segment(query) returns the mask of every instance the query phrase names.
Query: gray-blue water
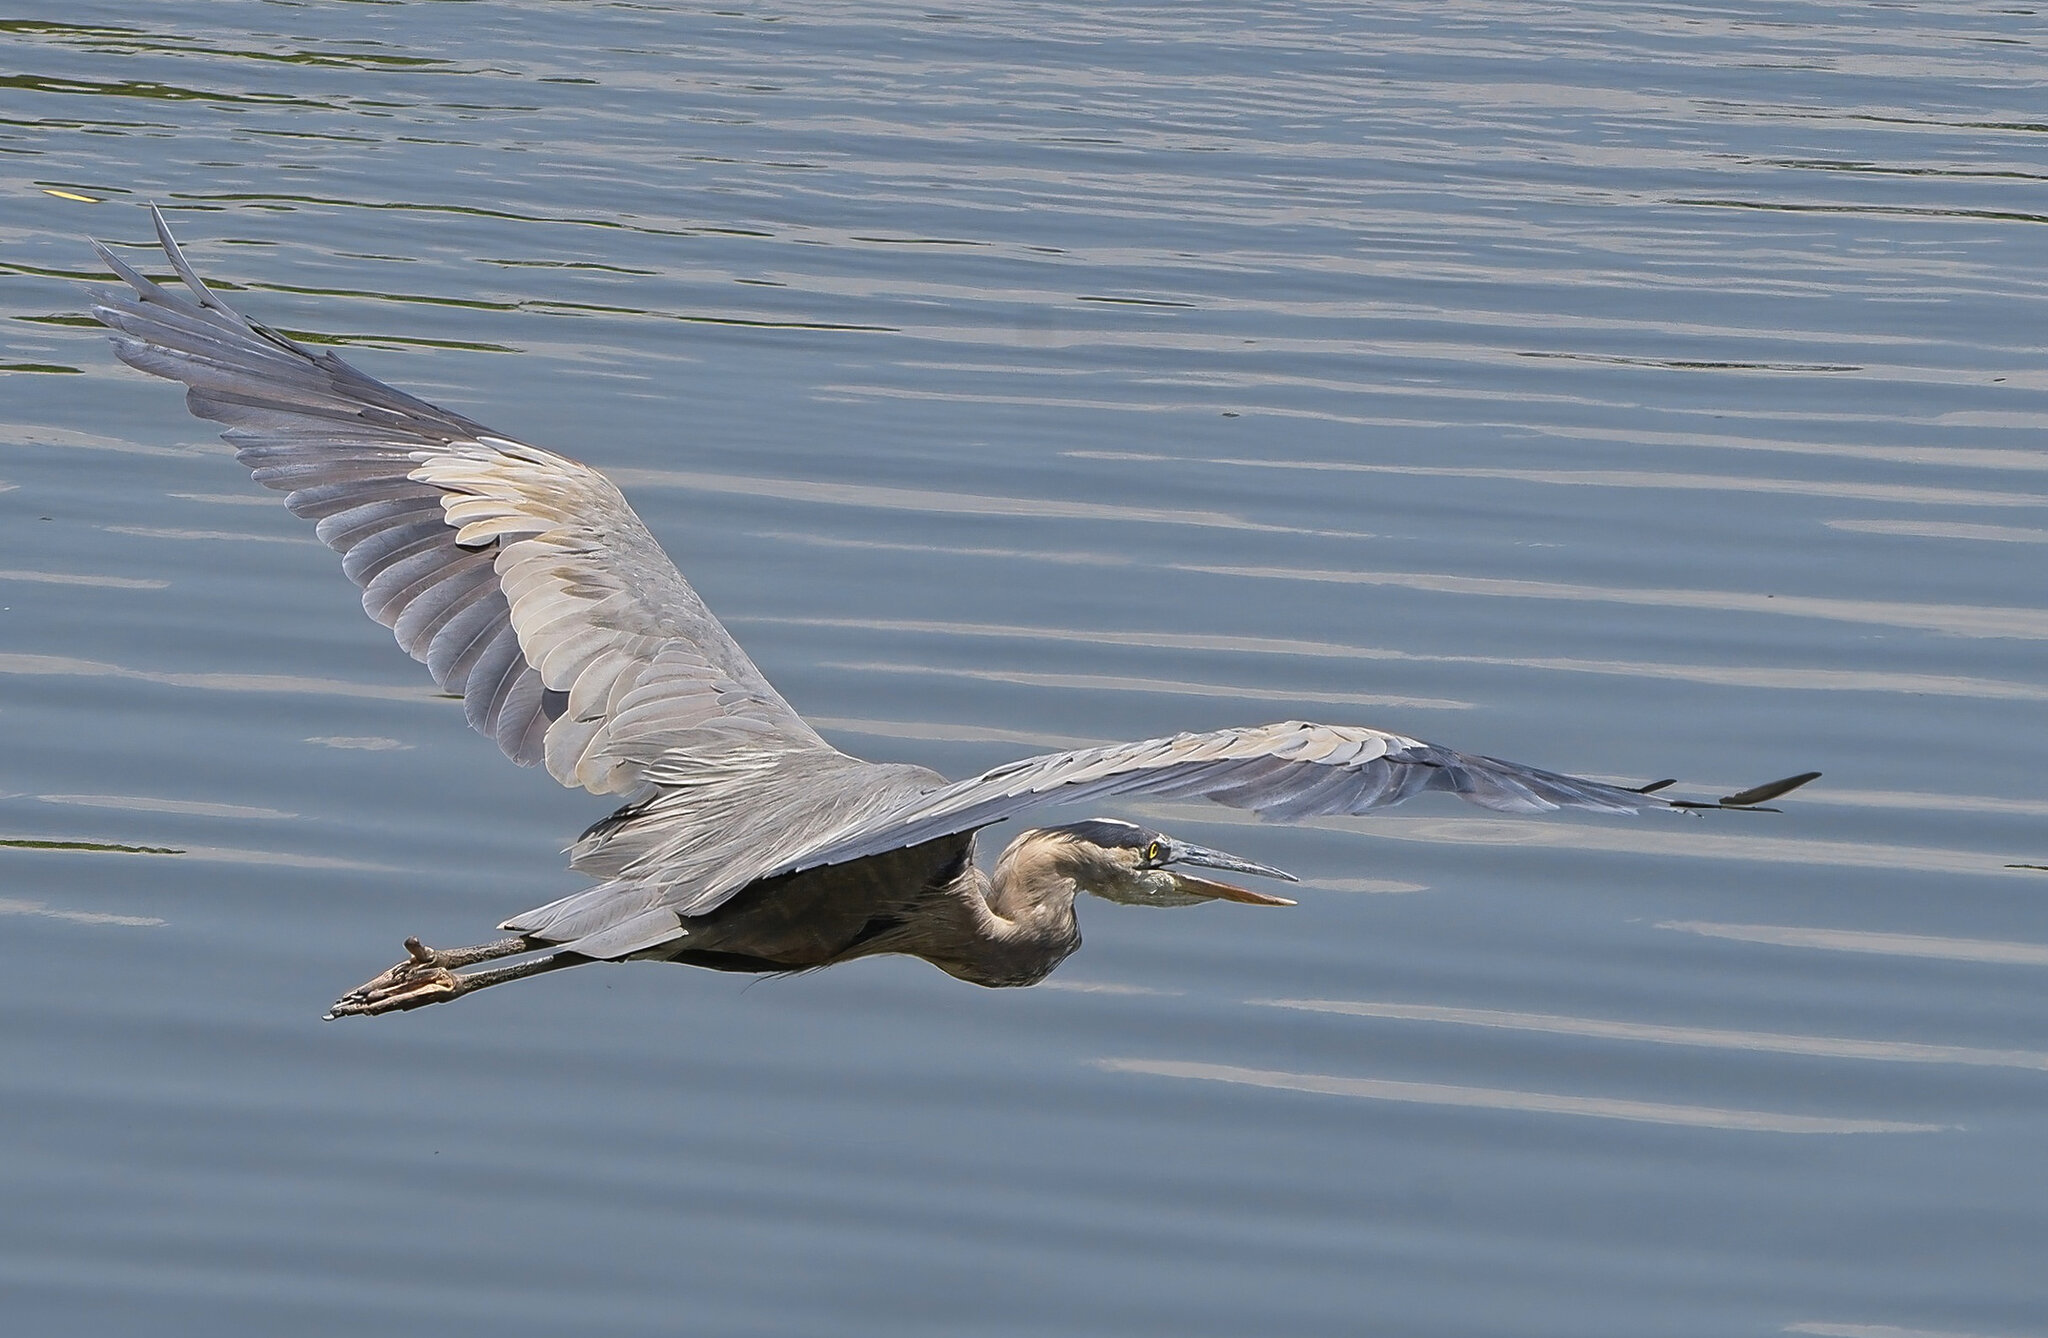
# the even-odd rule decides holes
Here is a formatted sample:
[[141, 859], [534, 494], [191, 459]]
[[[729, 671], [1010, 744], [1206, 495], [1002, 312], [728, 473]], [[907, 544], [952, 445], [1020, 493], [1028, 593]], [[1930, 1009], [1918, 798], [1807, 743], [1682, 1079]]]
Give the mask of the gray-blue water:
[[[9, 1333], [1629, 1335], [2011, 1338], [2048, 1333], [2048, 675], [2048, 122], [2048, 20], [2016, 4], [843, 5], [17, 3], [0, 29], [0, 342], [0, 1314]], [[322, 1025], [327, 1001], [395, 960], [404, 934], [457, 944], [575, 886], [557, 851], [605, 804], [510, 767], [361, 612], [330, 554], [183, 412], [176, 389], [120, 367], [84, 316], [89, 236], [138, 245], [159, 200], [202, 271], [258, 319], [335, 343], [368, 372], [607, 470], [783, 692], [843, 748], [963, 774], [1043, 748], [1296, 716], [1370, 724], [1548, 766], [1714, 793], [1813, 766], [1828, 774], [1776, 816], [1503, 819], [1437, 796], [1375, 819], [1264, 827], [1204, 806], [1111, 809], [1302, 874], [1298, 909], [1081, 907], [1088, 946], [1042, 988], [983, 992], [900, 958], [762, 983], [669, 966], [584, 967], [413, 1015]]]

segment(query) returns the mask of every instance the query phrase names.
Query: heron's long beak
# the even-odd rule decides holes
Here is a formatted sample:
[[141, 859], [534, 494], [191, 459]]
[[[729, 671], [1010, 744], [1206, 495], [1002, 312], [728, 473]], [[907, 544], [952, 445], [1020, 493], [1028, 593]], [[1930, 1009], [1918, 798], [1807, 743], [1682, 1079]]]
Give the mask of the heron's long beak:
[[[1175, 841], [1170, 848], [1171, 863], [1205, 867], [1269, 877], [1291, 882], [1300, 881], [1285, 871], [1216, 850]], [[1181, 890], [1195, 895], [1256, 905], [1290, 906], [1298, 903], [1286, 898], [1277, 897], [1176, 871], [1174, 876]]]

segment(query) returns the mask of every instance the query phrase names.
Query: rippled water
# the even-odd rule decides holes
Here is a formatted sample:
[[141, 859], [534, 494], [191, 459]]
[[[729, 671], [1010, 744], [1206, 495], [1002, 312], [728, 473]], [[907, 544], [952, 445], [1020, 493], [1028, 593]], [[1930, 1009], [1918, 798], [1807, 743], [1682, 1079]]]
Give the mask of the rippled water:
[[[2048, 791], [2043, 782], [2048, 80], [2039, 12], [1991, 4], [1021, 6], [275, 5], [17, 5], [0, 90], [7, 426], [0, 440], [0, 1092], [0, 1289], [21, 1332], [991, 1334], [2014, 1335], [2047, 1333]], [[604, 806], [506, 766], [360, 611], [328, 552], [241, 474], [168, 386], [121, 369], [83, 316], [88, 236], [139, 245], [159, 200], [205, 274], [261, 320], [342, 346], [369, 372], [607, 469], [788, 697], [844, 748], [964, 773], [1040, 748], [1295, 716], [1366, 723], [1549, 766], [1718, 791], [1811, 766], [1828, 774], [1777, 817], [1505, 820], [1438, 799], [1377, 819], [1265, 828], [1212, 808], [1118, 809], [1302, 874], [1299, 909], [1083, 907], [1084, 953], [1037, 990], [980, 992], [905, 960], [761, 982], [666, 967], [587, 968], [396, 1019], [323, 1026], [326, 1001], [394, 959], [403, 934], [456, 943], [573, 886], [556, 850]]]

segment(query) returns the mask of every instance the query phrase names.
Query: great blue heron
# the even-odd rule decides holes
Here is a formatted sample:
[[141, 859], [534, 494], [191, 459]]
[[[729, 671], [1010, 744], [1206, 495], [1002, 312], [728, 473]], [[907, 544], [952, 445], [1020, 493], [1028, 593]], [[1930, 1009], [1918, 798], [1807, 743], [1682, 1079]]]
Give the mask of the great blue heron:
[[[1754, 808], [1815, 778], [1810, 772], [1708, 802], [1663, 799], [1663, 782], [1630, 789], [1475, 755], [1364, 727], [1287, 722], [1040, 755], [955, 783], [917, 766], [872, 764], [833, 749], [783, 700], [674, 567], [612, 484], [595, 470], [414, 398], [240, 316], [205, 288], [152, 206], [158, 240], [189, 297], [163, 289], [96, 243], [101, 258], [133, 291], [96, 297], [94, 309], [125, 363], [187, 385], [190, 411], [223, 424], [240, 461], [338, 552], [367, 609], [517, 764], [542, 763], [561, 784], [630, 798], [573, 843], [568, 864], [596, 884], [502, 923], [513, 938], [442, 952], [407, 939], [408, 959], [336, 1001], [328, 1017], [413, 1009], [517, 978], [594, 960], [655, 959], [744, 972], [784, 972], [890, 952], [917, 955], [958, 978], [990, 987], [1037, 983], [1077, 947], [1076, 894], [1160, 907], [1223, 899], [1266, 906], [1294, 903], [1189, 873], [1212, 868], [1291, 880], [1283, 871], [1110, 818], [1024, 831], [985, 875], [973, 860], [976, 830], [1041, 807], [1118, 795], [1200, 796], [1275, 819], [1362, 813], [1437, 789], [1499, 811]], [[522, 954], [524, 962], [472, 973], [457, 968]]]

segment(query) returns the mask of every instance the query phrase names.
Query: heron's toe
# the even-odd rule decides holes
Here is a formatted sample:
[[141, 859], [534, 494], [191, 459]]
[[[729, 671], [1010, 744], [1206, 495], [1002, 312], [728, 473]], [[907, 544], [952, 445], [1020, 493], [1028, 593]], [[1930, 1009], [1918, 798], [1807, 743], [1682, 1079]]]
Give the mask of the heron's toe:
[[407, 943], [414, 956], [340, 997], [325, 1015], [326, 1021], [346, 1016], [372, 1015], [418, 1008], [452, 999], [464, 991], [464, 983], [455, 972], [434, 963], [431, 953], [415, 949], [413, 940]]

